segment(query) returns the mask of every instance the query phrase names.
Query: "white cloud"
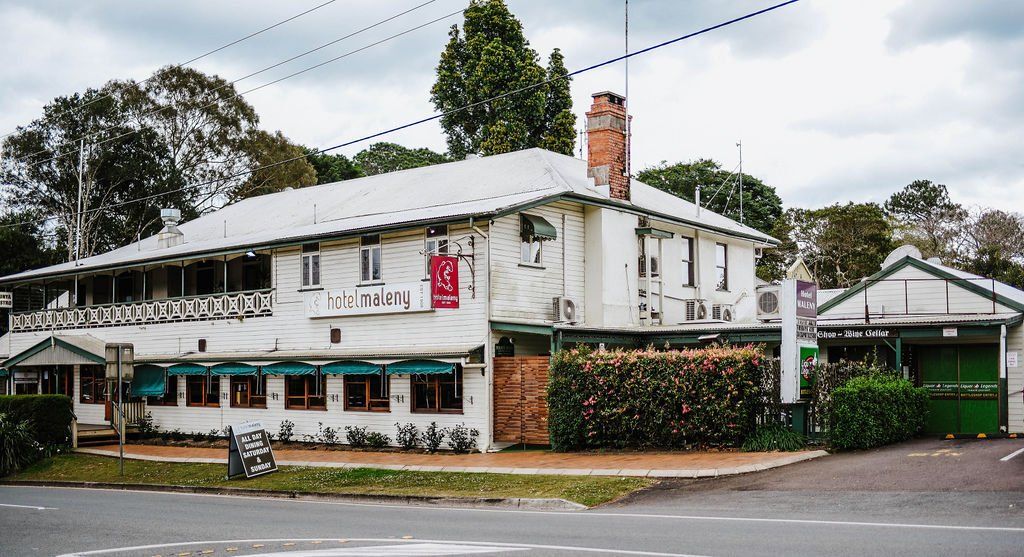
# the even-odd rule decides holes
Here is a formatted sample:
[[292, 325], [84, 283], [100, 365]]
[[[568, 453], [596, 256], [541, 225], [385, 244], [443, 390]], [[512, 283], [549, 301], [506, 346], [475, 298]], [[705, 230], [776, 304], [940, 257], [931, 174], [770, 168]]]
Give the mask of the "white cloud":
[[[736, 139], [744, 142], [745, 169], [777, 187], [787, 205], [808, 206], [851, 200], [881, 200], [916, 178], [946, 182], [956, 200], [1020, 210], [1024, 207], [1024, 168], [1017, 143], [1024, 134], [1024, 11], [1020, 3], [899, 0], [866, 0], [855, 2], [801, 2], [738, 25], [653, 52], [631, 62], [630, 105], [634, 120], [634, 167], [707, 156], [731, 168], [736, 163]], [[53, 97], [118, 78], [143, 78], [157, 67], [182, 60], [319, 3], [161, 1], [142, 3], [103, 1], [85, 3], [55, 1], [18, 5], [0, 1], [0, 17], [9, 31], [0, 36], [0, 134], [39, 115], [42, 104]], [[250, 95], [265, 128], [281, 130], [296, 141], [317, 146], [335, 144], [431, 114], [429, 89], [448, 26], [447, 21]], [[622, 4], [620, 0], [508, 1], [543, 59], [557, 45], [572, 70], [622, 53]], [[415, 0], [358, 1], [335, 4], [197, 63], [198, 68], [233, 79], [415, 5]], [[772, 4], [765, 0], [736, 2], [637, 0], [631, 1], [631, 44], [635, 50]], [[464, 6], [466, 0], [441, 0], [388, 25], [241, 84], [243, 90]], [[623, 90], [623, 68], [620, 64], [579, 76], [572, 84], [579, 124], [595, 90]], [[408, 145], [444, 149], [444, 138], [435, 122], [387, 138]]]

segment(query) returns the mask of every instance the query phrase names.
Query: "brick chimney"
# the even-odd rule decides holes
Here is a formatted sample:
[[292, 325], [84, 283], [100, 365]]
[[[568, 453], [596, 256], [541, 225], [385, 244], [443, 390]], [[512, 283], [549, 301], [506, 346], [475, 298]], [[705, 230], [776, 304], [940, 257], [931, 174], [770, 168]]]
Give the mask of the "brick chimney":
[[588, 149], [588, 177], [594, 178], [596, 187], [608, 186], [611, 198], [630, 201], [629, 181], [626, 175], [626, 169], [629, 156], [626, 132], [626, 117], [625, 96], [607, 91], [593, 94], [593, 102], [590, 111], [586, 113], [587, 119]]

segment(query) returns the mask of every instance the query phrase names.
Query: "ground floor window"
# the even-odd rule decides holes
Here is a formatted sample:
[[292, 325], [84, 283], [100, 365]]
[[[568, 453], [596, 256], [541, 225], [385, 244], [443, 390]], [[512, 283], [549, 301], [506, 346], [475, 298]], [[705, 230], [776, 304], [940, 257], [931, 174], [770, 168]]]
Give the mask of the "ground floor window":
[[40, 371], [41, 394], [61, 394], [71, 396], [73, 389], [73, 373], [68, 369], [56, 368]]
[[201, 375], [197, 376], [186, 376], [186, 398], [187, 406], [198, 406], [219, 407], [219, 402], [220, 380], [219, 376], [214, 376]]
[[82, 366], [80, 369], [80, 402], [87, 404], [100, 404], [106, 402], [105, 379], [105, 369], [100, 366]]
[[413, 412], [442, 412], [461, 413], [463, 409], [462, 392], [462, 373], [459, 367], [453, 373], [425, 375], [413, 375]]
[[387, 385], [389, 378], [382, 374], [354, 375], [344, 375], [345, 405], [344, 409], [348, 411], [389, 411], [389, 399]]
[[286, 387], [285, 408], [292, 409], [326, 410], [326, 375], [286, 375]]
[[165, 389], [163, 396], [151, 396], [147, 397], [147, 404], [154, 406], [177, 406], [178, 376], [166, 376]]
[[230, 382], [231, 399], [230, 406], [244, 408], [266, 408], [266, 376], [261, 374], [257, 376], [232, 376]]

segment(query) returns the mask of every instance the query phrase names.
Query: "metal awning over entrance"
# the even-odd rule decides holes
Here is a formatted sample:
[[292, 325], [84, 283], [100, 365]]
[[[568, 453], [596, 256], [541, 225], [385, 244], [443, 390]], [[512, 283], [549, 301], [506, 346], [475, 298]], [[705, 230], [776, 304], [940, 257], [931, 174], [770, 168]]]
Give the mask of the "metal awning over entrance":
[[90, 335], [54, 335], [13, 356], [0, 364], [3, 368], [10, 368], [22, 366], [86, 365], [106, 364], [105, 352], [106, 342]]

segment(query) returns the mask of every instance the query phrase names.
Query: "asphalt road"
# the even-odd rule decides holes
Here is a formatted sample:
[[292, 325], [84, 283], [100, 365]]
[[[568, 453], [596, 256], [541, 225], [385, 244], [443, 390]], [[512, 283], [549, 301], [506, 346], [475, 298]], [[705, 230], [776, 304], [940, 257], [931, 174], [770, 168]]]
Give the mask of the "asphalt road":
[[1004, 462], [999, 459], [1024, 447], [1024, 441], [994, 440], [979, 442], [918, 441], [878, 451], [835, 456], [757, 474], [716, 480], [667, 483], [616, 504], [585, 512], [540, 512], [375, 505], [138, 492], [20, 487], [0, 487], [0, 555], [46, 555], [134, 547], [101, 555], [274, 555], [324, 557], [332, 555], [594, 554], [625, 553], [712, 555], [1022, 555], [1024, 545], [1024, 454]]

